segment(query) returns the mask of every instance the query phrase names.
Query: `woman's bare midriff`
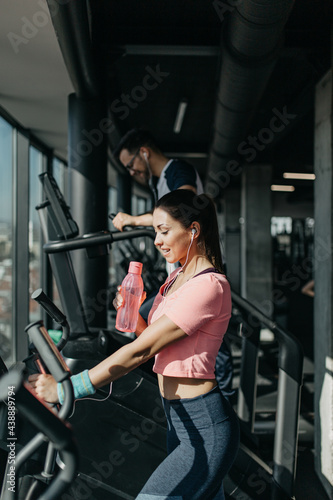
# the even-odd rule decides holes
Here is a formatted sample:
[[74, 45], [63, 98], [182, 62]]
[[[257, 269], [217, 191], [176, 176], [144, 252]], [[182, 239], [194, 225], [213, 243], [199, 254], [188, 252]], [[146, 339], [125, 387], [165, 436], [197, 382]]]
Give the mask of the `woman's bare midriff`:
[[199, 396], [208, 392], [218, 385], [217, 384], [216, 379], [201, 379], [185, 378], [165, 376], [158, 374], [158, 379], [159, 387], [161, 394], [164, 398], [169, 400], [176, 399], [191, 398]]

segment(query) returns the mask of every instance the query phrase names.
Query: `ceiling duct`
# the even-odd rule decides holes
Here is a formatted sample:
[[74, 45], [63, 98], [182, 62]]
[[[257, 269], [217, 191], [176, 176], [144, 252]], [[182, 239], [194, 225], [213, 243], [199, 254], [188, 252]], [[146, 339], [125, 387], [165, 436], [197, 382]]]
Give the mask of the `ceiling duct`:
[[[293, 6], [294, 0], [244, 0], [238, 3], [224, 23], [222, 42], [222, 61], [216, 103], [213, 137], [209, 156], [206, 181], [206, 191], [210, 192], [209, 186], [213, 183], [212, 192], [216, 192], [216, 184], [219, 184], [219, 173], [227, 171], [229, 162], [236, 159], [238, 155], [237, 150], [240, 143], [244, 138], [274, 68], [282, 42], [283, 29]], [[225, 187], [221, 182], [219, 187]]]
[[48, 5], [54, 28], [67, 70], [78, 98], [85, 100], [91, 100], [100, 95], [100, 88], [97, 76], [96, 68], [94, 63], [87, 7], [87, 0], [66, 1], [60, 0], [47, 0]]

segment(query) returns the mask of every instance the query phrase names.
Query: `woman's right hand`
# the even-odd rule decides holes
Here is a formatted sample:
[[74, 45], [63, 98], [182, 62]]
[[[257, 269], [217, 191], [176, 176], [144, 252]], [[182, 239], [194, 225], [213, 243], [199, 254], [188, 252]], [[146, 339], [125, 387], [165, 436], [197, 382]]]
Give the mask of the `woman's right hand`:
[[51, 374], [34, 374], [29, 376], [28, 381], [31, 386], [38, 396], [46, 401], [50, 403], [58, 403], [57, 383]]

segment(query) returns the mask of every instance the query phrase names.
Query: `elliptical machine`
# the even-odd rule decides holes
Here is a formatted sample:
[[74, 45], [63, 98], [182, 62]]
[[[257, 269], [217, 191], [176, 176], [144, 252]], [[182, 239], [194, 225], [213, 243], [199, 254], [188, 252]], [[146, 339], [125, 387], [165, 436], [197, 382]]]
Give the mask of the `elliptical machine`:
[[[62, 328], [62, 335], [57, 347], [46, 330], [42, 320], [29, 324], [25, 329], [31, 341], [30, 349], [32, 353], [25, 361], [27, 365], [32, 362], [40, 373], [51, 373], [57, 382], [62, 382], [65, 395], [63, 407], [57, 407], [56, 412], [50, 406], [39, 400], [25, 381], [22, 373], [15, 369], [3, 374], [0, 380], [0, 396], [7, 406], [7, 439], [8, 455], [1, 496], [1, 500], [56, 500], [68, 489], [75, 477], [78, 466], [78, 453], [71, 428], [65, 421], [73, 410], [74, 396], [70, 377], [71, 373], [59, 352], [66, 344], [69, 334], [69, 328], [66, 318], [39, 288], [32, 296]], [[26, 492], [22, 492], [21, 487], [23, 475], [20, 480], [20, 473], [24, 466], [31, 456], [44, 446], [48, 442], [43, 469], [38, 474], [30, 475], [30, 483]], [[28, 422], [40, 431], [16, 453], [19, 431], [16, 426], [16, 410], [28, 420]], [[2, 361], [3, 373], [6, 368]], [[3, 430], [6, 423], [2, 420]]]

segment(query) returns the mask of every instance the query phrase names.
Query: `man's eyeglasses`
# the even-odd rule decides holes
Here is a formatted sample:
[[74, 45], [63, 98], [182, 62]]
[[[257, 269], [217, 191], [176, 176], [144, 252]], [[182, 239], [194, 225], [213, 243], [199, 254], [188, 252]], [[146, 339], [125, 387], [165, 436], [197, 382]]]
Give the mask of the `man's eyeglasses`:
[[129, 171], [133, 169], [134, 162], [140, 151], [141, 147], [136, 151], [136, 152], [133, 157], [130, 161], [125, 167]]

